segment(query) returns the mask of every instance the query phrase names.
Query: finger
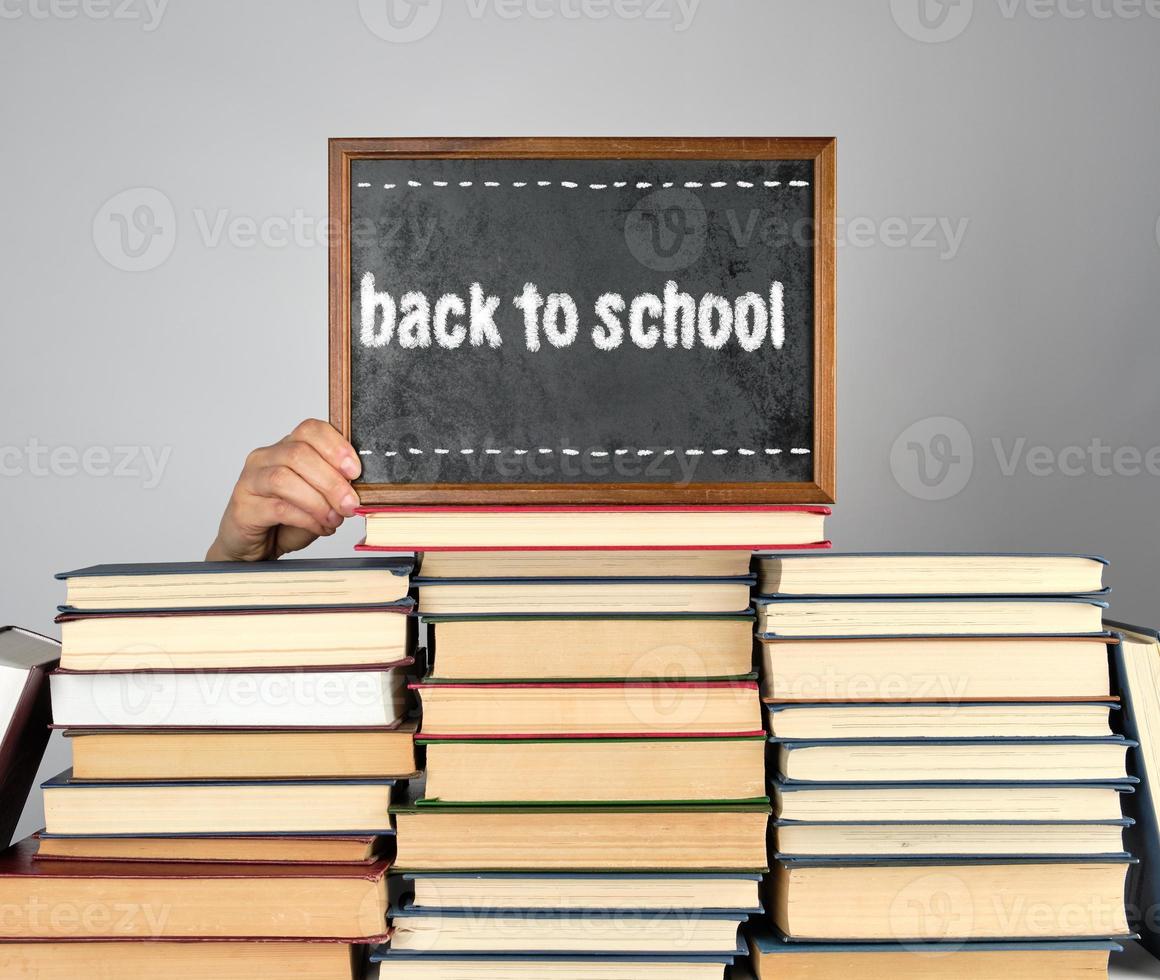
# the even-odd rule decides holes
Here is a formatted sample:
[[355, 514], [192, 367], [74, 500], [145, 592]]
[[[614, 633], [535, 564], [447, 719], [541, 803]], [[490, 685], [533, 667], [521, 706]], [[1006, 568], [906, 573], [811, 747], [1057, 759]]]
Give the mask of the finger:
[[325, 459], [349, 480], [357, 478], [361, 472], [361, 461], [351, 444], [330, 424], [316, 419], [307, 419], [298, 425], [295, 429], [284, 441], [300, 441], [308, 443]]
[[292, 552], [298, 551], [306, 547], [316, 539], [317, 535], [309, 531], [289, 525], [280, 525], [275, 533], [273, 543], [274, 552], [276, 557]]
[[[259, 497], [251, 496], [240, 509], [239, 517], [255, 529], [266, 529], [285, 527], [296, 528], [308, 533], [315, 537], [332, 535], [336, 529], [319, 522], [313, 515], [286, 500], [272, 497]], [[307, 542], [299, 546], [304, 547]]]
[[269, 456], [270, 465], [288, 466], [326, 499], [331, 510], [344, 516], [353, 516], [359, 502], [348, 480], [308, 443], [299, 441], [284, 441], [273, 448]]
[[320, 526], [336, 527], [343, 519], [334, 511], [320, 492], [312, 486], [292, 468], [285, 464], [275, 464], [265, 468], [258, 473], [254, 481], [254, 492], [260, 497], [282, 500], [307, 513]]

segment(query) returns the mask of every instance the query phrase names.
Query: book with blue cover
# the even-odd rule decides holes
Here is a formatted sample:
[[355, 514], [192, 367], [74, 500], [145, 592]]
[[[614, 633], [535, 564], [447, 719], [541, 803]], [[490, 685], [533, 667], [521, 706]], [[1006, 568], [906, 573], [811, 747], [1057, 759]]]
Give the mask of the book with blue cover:
[[965, 635], [1028, 635], [1103, 634], [1102, 615], [1108, 604], [1096, 598], [1064, 596], [1015, 596], [993, 597], [950, 595], [924, 595], [886, 598], [855, 596], [812, 598], [787, 598], [759, 597], [756, 601], [758, 633], [764, 637], [814, 637], [896, 635], [900, 636]]
[[1128, 782], [1127, 753], [1136, 743], [1118, 735], [1102, 737], [976, 738], [882, 738], [867, 740], [796, 741], [771, 738], [779, 775], [787, 782], [969, 783], [974, 782]]
[[882, 635], [760, 637], [758, 650], [763, 666], [762, 695], [770, 702], [823, 703], [931, 703], [1061, 701], [1108, 701], [1112, 699], [1108, 659], [1114, 638], [1105, 632], [1089, 635], [963, 635], [961, 631], [943, 635], [901, 636], [896, 628], [887, 627]]
[[1140, 781], [1138, 792], [1125, 801], [1125, 811], [1137, 821], [1127, 835], [1129, 848], [1141, 859], [1130, 878], [1128, 890], [1129, 919], [1141, 935], [1141, 943], [1156, 956], [1160, 956], [1160, 825], [1157, 814], [1157, 789], [1160, 784], [1160, 633], [1152, 629], [1108, 620], [1108, 627], [1117, 631], [1121, 639], [1113, 658], [1118, 692], [1124, 701], [1123, 724], [1125, 734], [1139, 742], [1130, 757], [1130, 768]]
[[1070, 941], [1046, 939], [1017, 942], [949, 942], [919, 941], [866, 943], [789, 941], [785, 936], [767, 927], [746, 929], [752, 965], [758, 980], [873, 980], [960, 980], [964, 978], [1019, 977], [1025, 980], [1085, 980], [1106, 975], [1110, 955], [1124, 949], [1117, 941], [1103, 939]]
[[790, 940], [820, 940], [894, 942], [1122, 938], [1130, 934], [1123, 898], [1126, 878], [1132, 859], [1124, 856], [1080, 856], [1048, 859], [1039, 857], [903, 859], [806, 858], [773, 863], [771, 882], [773, 922]]
[[831, 857], [867, 859], [895, 859], [1035, 856], [1047, 858], [1085, 856], [1128, 858], [1124, 845], [1124, 833], [1134, 822], [1127, 817], [1116, 820], [1082, 822], [1073, 821], [1012, 820], [1008, 822], [934, 821], [886, 821], [880, 822], [825, 820], [801, 821], [778, 819], [772, 827], [773, 857], [777, 860]]
[[1116, 701], [1093, 702], [1079, 701], [965, 702], [894, 702], [770, 703], [766, 705], [770, 734], [781, 740], [814, 742], [900, 738], [919, 740], [940, 740], [990, 738], [1103, 737], [1114, 735], [1110, 719], [1121, 711]]
[[61, 612], [120, 612], [150, 610], [241, 609], [275, 606], [329, 606], [386, 605], [406, 598], [415, 561], [413, 556], [333, 559], [290, 559], [256, 562], [193, 562], [104, 564], [58, 573], [56, 578], [66, 582], [66, 599]]
[[977, 781], [954, 783], [911, 782], [907, 783], [843, 782], [826, 783], [790, 782], [776, 775], [771, 784], [775, 812], [781, 820], [867, 823], [964, 821], [974, 823], [1009, 823], [1029, 820], [1098, 823], [1122, 819], [1122, 800], [1134, 792], [1135, 777], [1120, 783], [1096, 783], [1028, 781], [1018, 782]]
[[875, 596], [879, 597], [972, 595], [990, 597], [1101, 594], [1107, 591], [1102, 580], [1107, 561], [1097, 556], [1068, 554], [905, 553], [901, 552], [826, 553], [761, 553], [755, 556], [759, 592], [765, 596], [794, 597]]
[[671, 613], [685, 614], [738, 613], [748, 610], [755, 577], [749, 575], [730, 578], [612, 578], [510, 579], [425, 579], [417, 580], [419, 610], [422, 615], [508, 614], [548, 614]]

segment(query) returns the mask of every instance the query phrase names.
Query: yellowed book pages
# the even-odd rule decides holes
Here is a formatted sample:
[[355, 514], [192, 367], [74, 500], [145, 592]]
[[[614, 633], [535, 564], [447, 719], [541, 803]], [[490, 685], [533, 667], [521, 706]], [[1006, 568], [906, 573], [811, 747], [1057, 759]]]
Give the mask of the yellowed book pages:
[[427, 745], [427, 798], [447, 803], [490, 802], [601, 802], [750, 800], [765, 796], [765, 736], [739, 739], [598, 740], [551, 742], [432, 742]]
[[679, 870], [751, 870], [766, 867], [768, 813], [758, 809], [724, 808], [716, 809], [637, 811], [553, 810], [537, 812], [452, 811], [400, 812], [395, 815], [399, 849], [395, 865], [402, 870], [631, 870], [654, 869]]
[[742, 676], [753, 670], [753, 620], [744, 618], [664, 619], [575, 619], [445, 620], [433, 624], [436, 651], [432, 675], [441, 679], [646, 679], [684, 680]]

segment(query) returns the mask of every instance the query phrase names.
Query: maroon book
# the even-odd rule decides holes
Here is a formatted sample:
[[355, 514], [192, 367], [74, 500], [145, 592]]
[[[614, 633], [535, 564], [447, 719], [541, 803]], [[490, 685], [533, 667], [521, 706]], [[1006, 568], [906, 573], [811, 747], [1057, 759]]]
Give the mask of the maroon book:
[[0, 754], [0, 847], [10, 843], [33, 784], [49, 738], [51, 718], [48, 675], [60, 659], [60, 646], [56, 641], [36, 633], [13, 626], [0, 627], [0, 726], [3, 730]]

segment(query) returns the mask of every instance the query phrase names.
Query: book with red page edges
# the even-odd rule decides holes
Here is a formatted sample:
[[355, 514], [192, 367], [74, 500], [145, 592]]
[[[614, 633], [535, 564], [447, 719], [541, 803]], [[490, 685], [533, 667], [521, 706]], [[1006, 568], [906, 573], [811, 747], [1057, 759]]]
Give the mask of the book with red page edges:
[[[28, 838], [0, 855], [0, 905], [17, 912], [0, 920], [0, 938], [21, 941], [33, 939], [70, 940], [101, 938], [134, 939], [270, 938], [333, 939], [362, 944], [386, 931], [388, 859], [369, 865], [333, 865], [243, 864], [197, 865], [167, 862], [35, 861], [36, 841]], [[106, 914], [78, 914], [77, 909], [104, 909]]]
[[583, 550], [683, 550], [718, 549], [763, 550], [829, 548], [824, 532], [824, 520], [831, 512], [829, 507], [809, 505], [729, 505], [707, 506], [667, 505], [643, 506], [592, 505], [510, 506], [382, 506], [358, 508], [357, 513], [367, 518], [366, 539], [355, 549], [364, 551]]

